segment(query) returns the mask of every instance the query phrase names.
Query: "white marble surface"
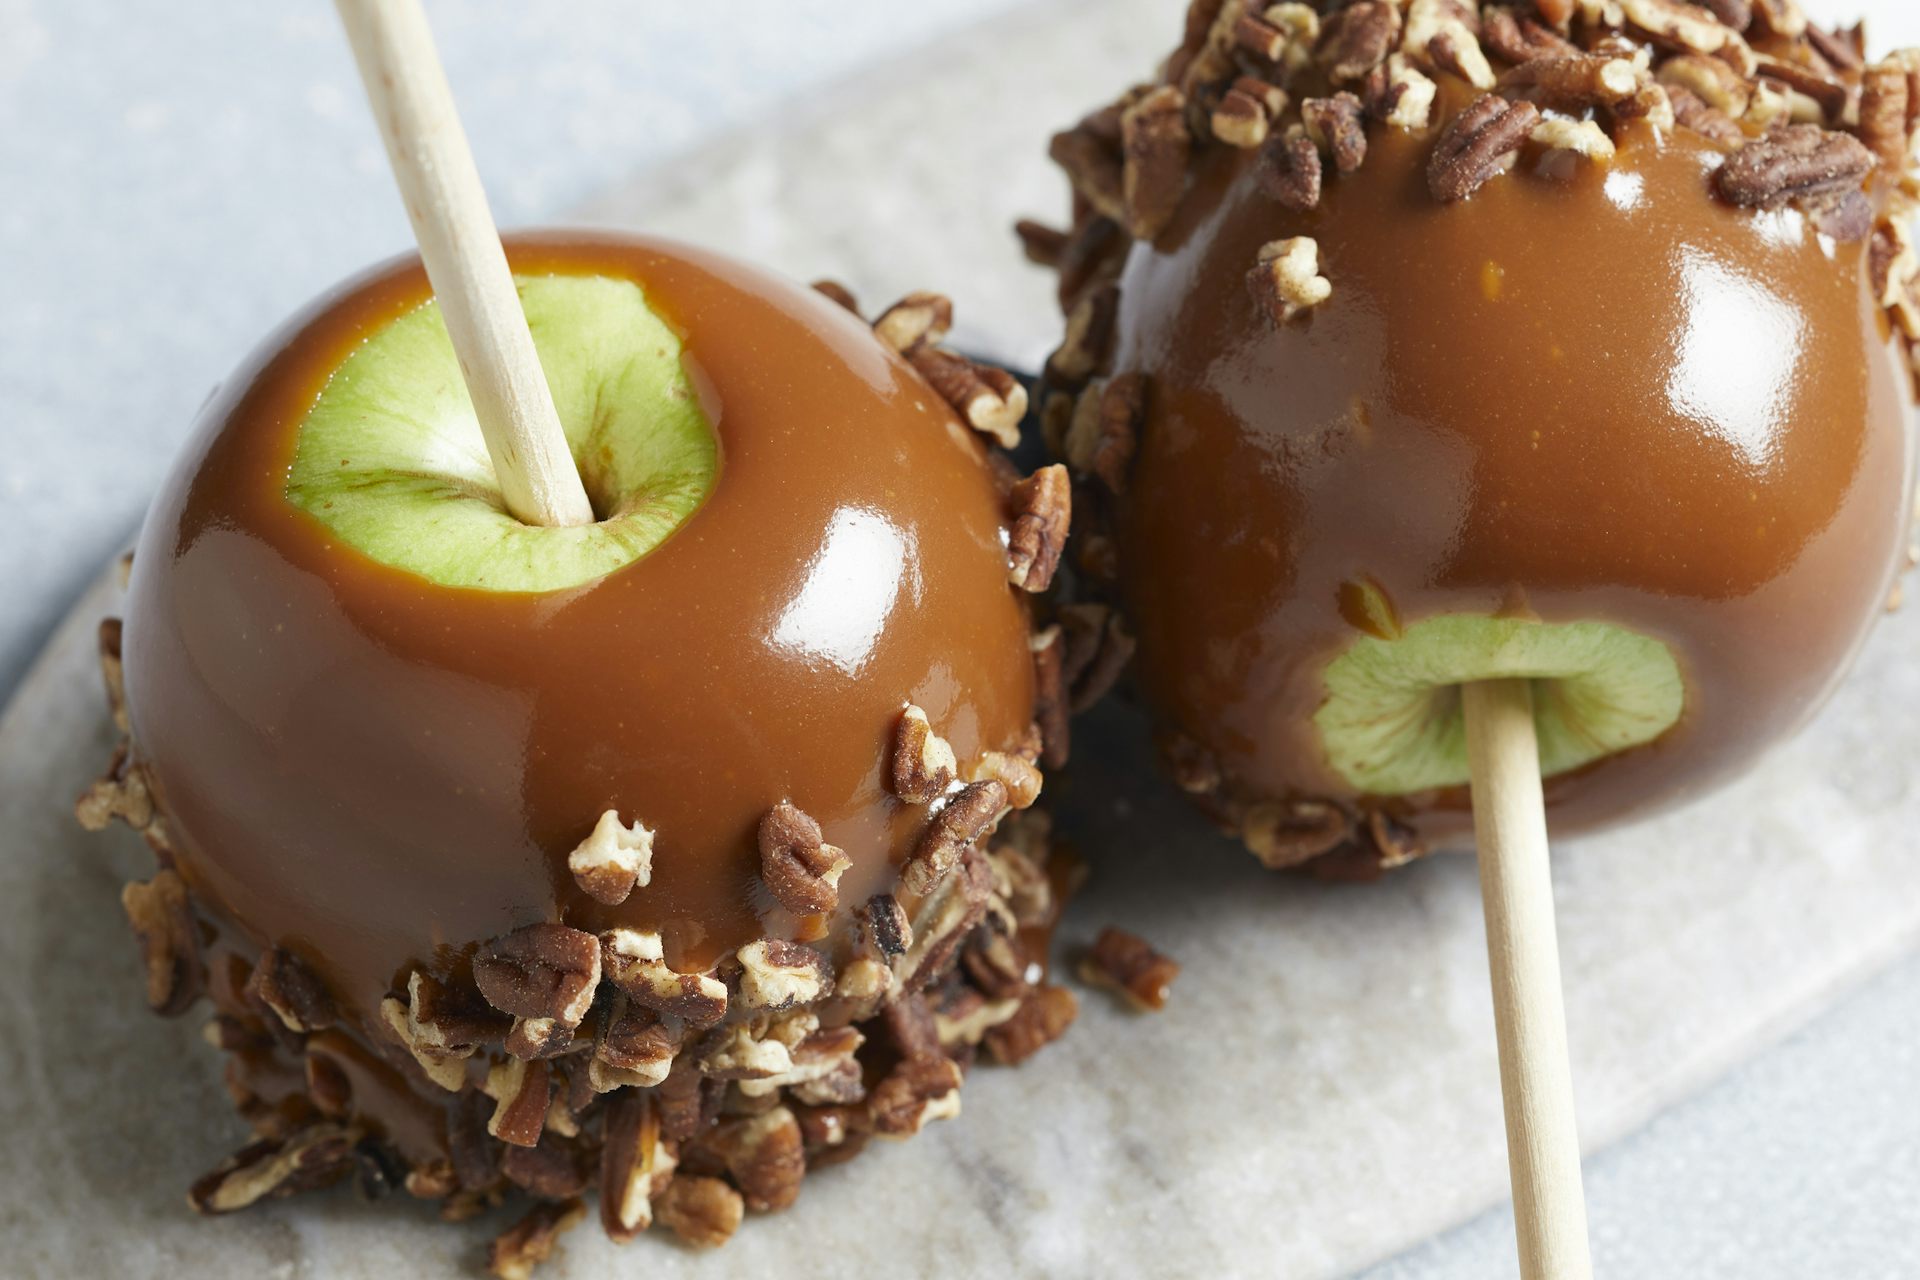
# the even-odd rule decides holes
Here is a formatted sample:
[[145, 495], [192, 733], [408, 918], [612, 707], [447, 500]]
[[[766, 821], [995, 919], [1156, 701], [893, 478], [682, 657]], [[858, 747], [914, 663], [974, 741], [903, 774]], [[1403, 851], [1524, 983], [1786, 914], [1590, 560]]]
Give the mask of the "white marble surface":
[[[921, 1192], [949, 1195], [964, 1212], [915, 1236], [927, 1273], [1339, 1274], [1477, 1209], [1498, 1189], [1498, 1137], [1470, 880], [1461, 865], [1425, 867], [1371, 897], [1271, 890], [1192, 838], [1161, 840], [1116, 867], [1094, 908], [1162, 935], [1210, 932], [1204, 907], [1261, 894], [1237, 946], [1271, 937], [1275, 1064], [1237, 1062], [1222, 1083], [1259, 1101], [1248, 1127], [1222, 1096], [1173, 1112], [1230, 1153], [1159, 1149], [1148, 1098], [1104, 1077], [1157, 1070], [1234, 1020], [1235, 949], [1195, 942], [1177, 1016], [1143, 1025], [1095, 1009], [1054, 1068], [981, 1078], [961, 1127], [825, 1179], [808, 1207], [852, 1221], [924, 1221]], [[0, 689], [11, 686], [68, 600], [127, 530], [205, 390], [265, 327], [331, 279], [402, 244], [406, 233], [324, 2], [112, 6], [0, 0], [0, 621]], [[639, 211], [804, 275], [832, 271], [879, 295], [936, 280], [1013, 355], [1045, 340], [1044, 283], [1014, 264], [1000, 230], [1013, 212], [1052, 212], [1059, 195], [1036, 157], [1049, 126], [1145, 65], [1171, 30], [1171, 0], [1076, 6], [1107, 18], [1043, 90], [998, 56], [1057, 31], [1068, 6], [1029, 7], [994, 41], [943, 36], [987, 7], [961, 1], [734, 3], [724, 27], [704, 8], [591, 1], [560, 7], [432, 0], [502, 221], [546, 220], [586, 199], [607, 220]], [[1803, 793], [1763, 839], [1685, 874], [1649, 850], [1698, 841], [1686, 822], [1627, 832], [1614, 853], [1581, 846], [1562, 862], [1570, 963], [1613, 978], [1576, 1001], [1583, 1104], [1609, 1138], [1830, 998], [1833, 988], [1910, 945], [1920, 889], [1909, 866], [1911, 819], [1862, 848], [1824, 843], [1815, 824], [1833, 791]], [[1911, 959], [1789, 1042], [1589, 1164], [1601, 1274], [1638, 1277], [1907, 1276], [1920, 1272], [1920, 1111], [1907, 1092], [1920, 1058], [1920, 963]], [[211, 1077], [173, 1059], [198, 1059], [190, 1032], [138, 1017], [129, 953], [114, 949], [112, 887], [138, 860], [67, 842], [4, 860], [8, 968], [43, 976], [77, 962], [91, 993], [82, 1016], [43, 1035], [43, 1045], [104, 1044], [111, 1081], [163, 1080], [164, 1106], [115, 1099], [103, 1115], [59, 1130], [110, 1151], [12, 1144], [0, 1161], [0, 1260], [9, 1276], [166, 1275], [209, 1257], [228, 1274], [341, 1275], [406, 1261], [419, 1247], [448, 1264], [473, 1242], [338, 1202], [206, 1230], [180, 1220], [176, 1186], [230, 1130]], [[1913, 801], [1909, 750], [1888, 754], [1916, 693], [1891, 632], [1877, 643], [1888, 686], [1860, 690], [1747, 795], [1854, 760], [1848, 780], [1897, 810]], [[1498, 1276], [1512, 1272], [1507, 1221], [1495, 1212], [1379, 1268], [1376, 1278]], [[0, 1061], [27, 1088], [4, 1103], [8, 1127], [82, 1106], [101, 1081], [9, 1046]], [[829, 163], [806, 185], [783, 181], [778, 150], [742, 137], [695, 161], [684, 158], [697, 140], [774, 117], [814, 132]], [[8, 720], [57, 789], [97, 746], [83, 723]], [[875, 96], [913, 103], [896, 149], [845, 123], [843, 107]], [[759, 1227], [729, 1271], [827, 1227], [803, 1214]], [[46, 1234], [47, 1202], [108, 1206], [106, 1228]], [[45, 796], [16, 787], [11, 835], [60, 829]], [[848, 75], [858, 63], [933, 37], [937, 49], [911, 67]], [[1879, 0], [1882, 31], [1920, 39], [1920, 17], [1905, 0]], [[937, 73], [963, 55], [987, 59], [1002, 76], [957, 86]], [[1147, 907], [1167, 874], [1191, 878], [1194, 898], [1161, 915]], [[966, 110], [992, 123], [986, 135], [949, 135], [937, 124]], [[35, 1025], [29, 990], [0, 987], [14, 1025]], [[611, 1254], [584, 1239], [573, 1249], [579, 1274], [598, 1273]], [[775, 105], [831, 76], [843, 83], [793, 109]], [[1106, 815], [1117, 844], [1141, 842], [1130, 815]], [[0, 782], [25, 783], [24, 753], [0, 760]], [[593, 193], [644, 164], [647, 177], [607, 198]], [[968, 1231], [989, 1233], [1004, 1251], [963, 1248]], [[1223, 1212], [1251, 1187], [1260, 1211]], [[849, 219], [841, 199], [857, 187], [866, 203]]]

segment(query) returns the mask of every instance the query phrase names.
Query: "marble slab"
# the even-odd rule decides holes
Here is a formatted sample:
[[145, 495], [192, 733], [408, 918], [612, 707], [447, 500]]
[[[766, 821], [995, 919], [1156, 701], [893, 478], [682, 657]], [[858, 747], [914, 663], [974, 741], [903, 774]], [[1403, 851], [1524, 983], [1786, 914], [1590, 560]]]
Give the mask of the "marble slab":
[[[708, 1259], [655, 1239], [617, 1250], [589, 1229], [573, 1233], [545, 1277], [631, 1275], [1318, 1276], [1343, 1275], [1461, 1220], [1505, 1195], [1504, 1153], [1476, 879], [1466, 858], [1438, 858], [1369, 888], [1329, 888], [1266, 875], [1208, 831], [1150, 771], [1139, 722], [1112, 706], [1081, 731], [1075, 771], [1050, 796], [1098, 873], [1062, 933], [1071, 942], [1115, 922], [1149, 935], [1187, 967], [1166, 1013], [1136, 1017], [1091, 994], [1072, 1034], [1023, 1069], [976, 1072], [960, 1119], [810, 1180], [795, 1212], [750, 1222], [724, 1253]], [[379, 1277], [471, 1274], [494, 1222], [449, 1229], [404, 1202], [368, 1211], [343, 1192], [202, 1222], [184, 1208], [186, 1183], [243, 1138], [195, 1022], [150, 1018], [116, 894], [149, 857], [125, 832], [90, 838], [71, 825], [69, 803], [111, 750], [93, 666], [92, 628], [115, 596], [105, 580], [76, 607], [0, 720], [0, 1006], [13, 1033], [0, 1038], [0, 1272], [10, 1276]], [[1920, 617], [1911, 609], [1877, 631], [1858, 674], [1813, 727], [1729, 791], [1694, 810], [1557, 850], [1557, 880], [1579, 1108], [1589, 1148], [1608, 1142], [1788, 1030], [1920, 939], [1920, 783], [1917, 779]], [[872, 303], [925, 284], [954, 291], [967, 344], [1032, 364], [1053, 333], [1047, 280], [1019, 265], [1004, 227], [1018, 214], [1055, 212], [1064, 197], [1040, 157], [1046, 129], [1112, 91], [1119, 68], [1147, 68], [1168, 40], [1166, 3], [1114, 0], [1095, 30], [1084, 6], [1051, 6], [920, 54], [614, 191], [582, 213], [588, 220], [665, 231], [852, 284]]]

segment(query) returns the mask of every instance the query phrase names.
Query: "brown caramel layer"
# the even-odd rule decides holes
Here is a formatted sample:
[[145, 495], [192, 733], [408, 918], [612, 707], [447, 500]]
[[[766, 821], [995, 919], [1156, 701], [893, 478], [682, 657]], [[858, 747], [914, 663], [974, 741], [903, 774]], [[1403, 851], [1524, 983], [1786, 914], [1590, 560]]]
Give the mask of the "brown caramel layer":
[[[816, 936], [829, 922], [799, 920], [778, 908], [762, 885], [754, 831], [771, 805], [790, 799], [854, 859], [839, 887], [842, 911], [891, 884], [926, 816], [889, 795], [884, 770], [901, 705], [917, 703], [966, 763], [988, 750], [1016, 750], [1030, 724], [1034, 691], [1026, 607], [1008, 583], [1003, 489], [972, 432], [856, 318], [813, 292], [703, 252], [629, 236], [540, 234], [509, 239], [515, 270], [631, 277], [679, 333], [721, 445], [722, 473], [712, 497], [666, 544], [639, 562], [580, 589], [539, 596], [440, 588], [343, 548], [281, 496], [296, 429], [330, 372], [367, 333], [427, 297], [425, 275], [410, 261], [379, 269], [296, 320], [218, 393], [151, 512], [136, 560], [125, 635], [127, 700], [139, 751], [196, 894], [237, 922], [254, 943], [296, 949], [362, 1028], [415, 964], [447, 971], [461, 948], [536, 920], [661, 931], [675, 967], [697, 969], [756, 937]], [[585, 896], [568, 873], [565, 858], [607, 808], [657, 831], [651, 884], [614, 908]]]
[[[1869, 281], [1866, 244], [1822, 241], [1795, 211], [1737, 211], [1710, 197], [1710, 170], [1723, 151], [1685, 130], [1665, 139], [1639, 124], [1623, 130], [1611, 165], [1535, 150], [1461, 204], [1439, 204], [1427, 186], [1431, 135], [1375, 128], [1363, 167], [1328, 180], [1317, 210], [1290, 213], [1258, 186], [1256, 154], [1216, 146], [1197, 158], [1193, 188], [1163, 235], [1135, 246], [1122, 277], [1113, 371], [1146, 373], [1151, 397], [1117, 532], [1144, 693], [1166, 722], [1215, 754], [1232, 788], [1257, 797], [1359, 799], [1325, 764], [1313, 723], [1324, 664], [1360, 633], [1341, 605], [1364, 578], [1379, 584], [1403, 624], [1439, 613], [1528, 611], [1549, 622], [1604, 618], [1666, 641], [1677, 652], [1688, 687], [1686, 715], [1661, 741], [1548, 783], [1555, 830], [1569, 832], [1678, 800], [1736, 772], [1804, 721], [1832, 688], [1885, 599], [1910, 510], [1909, 380]], [[1315, 238], [1331, 298], [1277, 329], [1245, 284], [1262, 246], [1295, 235]], [[1464, 793], [1409, 798], [1421, 834], [1444, 840], [1465, 830]]]

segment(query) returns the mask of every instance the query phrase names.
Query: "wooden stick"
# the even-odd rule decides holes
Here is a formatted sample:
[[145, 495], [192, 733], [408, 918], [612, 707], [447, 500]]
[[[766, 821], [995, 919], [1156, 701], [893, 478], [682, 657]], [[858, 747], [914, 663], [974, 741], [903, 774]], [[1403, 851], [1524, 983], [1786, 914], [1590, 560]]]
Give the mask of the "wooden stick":
[[431, 283], [437, 297], [509, 511], [526, 524], [557, 526], [589, 525], [596, 519], [573, 460], [539, 361], [485, 195], [419, 0], [336, 0]]
[[1556, 936], [1543, 794], [1530, 684], [1525, 680], [1509, 679], [1467, 684], [1462, 689], [1483, 902], [1487, 933], [1520, 1267], [1524, 1280], [1589, 1280], [1591, 1267]]

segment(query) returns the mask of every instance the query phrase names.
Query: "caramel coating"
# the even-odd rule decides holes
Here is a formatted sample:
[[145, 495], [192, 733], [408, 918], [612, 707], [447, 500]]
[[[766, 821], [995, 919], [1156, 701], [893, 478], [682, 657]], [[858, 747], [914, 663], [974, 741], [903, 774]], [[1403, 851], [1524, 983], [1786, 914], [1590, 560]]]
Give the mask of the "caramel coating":
[[[1155, 242], [1136, 244], [1123, 270], [1113, 370], [1147, 375], [1149, 408], [1118, 524], [1125, 602], [1139, 635], [1139, 684], [1161, 721], [1211, 752], [1233, 793], [1247, 799], [1363, 799], [1327, 767], [1314, 724], [1325, 664], [1373, 620], [1351, 607], [1363, 582], [1377, 584], [1404, 625], [1441, 613], [1529, 613], [1549, 622], [1605, 619], [1665, 641], [1677, 653], [1688, 695], [1683, 719], [1656, 742], [1548, 781], [1549, 817], [1562, 835], [1676, 802], [1736, 773], [1803, 722], [1835, 685], [1883, 605], [1909, 523], [1911, 379], [1871, 287], [1865, 245], [1822, 242], [1794, 212], [1738, 212], [1708, 194], [1716, 146], [1685, 130], [1664, 138], [1642, 124], [1625, 130], [1611, 165], [1550, 152], [1449, 206], [1427, 190], [1428, 135], [1375, 129], [1364, 167], [1329, 182], [1317, 211], [1291, 213], [1259, 188], [1250, 155], [1216, 147], [1201, 159], [1181, 214]], [[1243, 284], [1263, 245], [1295, 235], [1315, 238], [1332, 297], [1276, 327]], [[1469, 829], [1463, 789], [1390, 802], [1428, 840], [1450, 841]]]
[[[298, 423], [332, 369], [373, 328], [424, 299], [428, 284], [414, 261], [385, 266], [320, 303], [271, 340], [219, 391], [153, 508], [136, 557], [125, 631], [126, 694], [135, 739], [194, 893], [259, 945], [296, 944], [362, 1029], [414, 966], [449, 967], [459, 949], [537, 920], [661, 931], [670, 964], [692, 970], [759, 936], [815, 937], [842, 925], [848, 908], [891, 886], [926, 817], [889, 794], [886, 771], [894, 726], [905, 702], [921, 706], [964, 761], [1019, 746], [1032, 718], [1028, 609], [1008, 581], [1003, 483], [973, 432], [855, 317], [813, 292], [701, 251], [624, 235], [544, 234], [509, 238], [516, 271], [600, 273], [633, 278], [678, 332], [721, 445], [722, 473], [707, 504], [653, 554], [581, 589], [530, 596], [441, 588], [344, 548], [281, 495]], [[785, 913], [762, 883], [755, 829], [783, 799], [801, 807], [850, 858], [833, 921]], [[585, 895], [568, 872], [567, 855], [609, 809], [656, 832], [650, 884], [613, 907]]]

